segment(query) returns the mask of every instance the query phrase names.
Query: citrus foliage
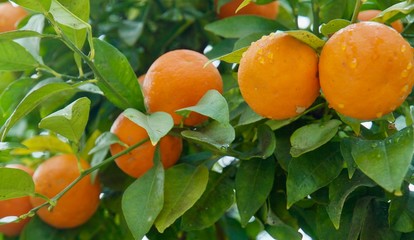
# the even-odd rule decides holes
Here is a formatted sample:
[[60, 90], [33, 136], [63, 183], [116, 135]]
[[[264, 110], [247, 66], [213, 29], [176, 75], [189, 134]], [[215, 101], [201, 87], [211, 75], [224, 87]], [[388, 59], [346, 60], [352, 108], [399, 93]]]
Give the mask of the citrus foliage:
[[[413, 30], [410, 14], [414, 9], [413, 1], [388, 0], [384, 1], [323, 0], [313, 1], [283, 0], [234, 1], [241, 14], [229, 16], [217, 10], [232, 1], [176, 0], [139, 1], [81, 0], [14, 0], [16, 4], [25, 8], [29, 15], [17, 24], [17, 30], [0, 33], [0, 164], [20, 163], [37, 169], [33, 179], [24, 171], [0, 167], [0, 205], [6, 201], [30, 196], [35, 205], [24, 213], [0, 213], [2, 226], [26, 218], [19, 239], [141, 239], [145, 236], [150, 239], [254, 239], [265, 232], [278, 239], [302, 239], [302, 231], [314, 239], [414, 239], [413, 183], [414, 129], [414, 102], [411, 92], [413, 79], [412, 60]], [[359, 25], [376, 26], [375, 33], [386, 35], [372, 45], [344, 36], [342, 43], [329, 42], [339, 33], [351, 28], [354, 35], [358, 12], [372, 9], [381, 11], [371, 20], [386, 24], [402, 21], [403, 27], [400, 33], [382, 25], [370, 23]], [[204, 60], [195, 68], [192, 61], [181, 63], [184, 57], [175, 57], [157, 67], [152, 65], [161, 57], [178, 49], [191, 50]], [[289, 40], [287, 46], [269, 44], [264, 56], [260, 43], [270, 35]], [[166, 112], [148, 106], [148, 94], [174, 106]], [[277, 6], [271, 16], [246, 15], [251, 7]], [[319, 78], [341, 81], [338, 86], [319, 89]], [[272, 117], [256, 109], [256, 104], [273, 112], [295, 112], [281, 117]], [[215, 85], [206, 87], [202, 78], [210, 74], [203, 71], [214, 72]], [[52, 162], [64, 157], [73, 161], [64, 170]], [[276, 58], [278, 65], [260, 64], [262, 56]], [[350, 85], [345, 82], [354, 77], [369, 79], [362, 84]], [[345, 112], [336, 98], [343, 95], [349, 100]], [[193, 124], [186, 124], [185, 119], [190, 115], [204, 116]], [[139, 166], [139, 172], [128, 173], [131, 162]], [[183, 105], [178, 101], [193, 94], [197, 96]], [[254, 93], [253, 100], [246, 97], [244, 90]], [[373, 81], [385, 77], [388, 85]], [[385, 105], [387, 111], [380, 111], [372, 108]], [[83, 218], [74, 223], [73, 212]], [[312, 59], [304, 62], [303, 51]], [[361, 35], [368, 36], [371, 29], [365, 29]], [[379, 60], [374, 61], [366, 56], [376, 56]], [[295, 102], [307, 97], [306, 103]], [[46, 180], [39, 188], [42, 175]], [[404, 77], [404, 86], [397, 82]], [[266, 90], [264, 95], [256, 89]], [[280, 96], [268, 97], [278, 92]]]

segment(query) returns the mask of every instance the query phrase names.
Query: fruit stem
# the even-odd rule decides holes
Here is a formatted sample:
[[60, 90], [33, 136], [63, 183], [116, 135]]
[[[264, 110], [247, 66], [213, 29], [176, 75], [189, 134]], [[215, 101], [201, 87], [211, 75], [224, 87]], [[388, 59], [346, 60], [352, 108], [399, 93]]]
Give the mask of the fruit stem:
[[353, 15], [351, 21], [351, 23], [356, 23], [357, 21], [358, 14], [359, 14], [362, 3], [362, 0], [356, 0], [355, 9], [354, 7]]

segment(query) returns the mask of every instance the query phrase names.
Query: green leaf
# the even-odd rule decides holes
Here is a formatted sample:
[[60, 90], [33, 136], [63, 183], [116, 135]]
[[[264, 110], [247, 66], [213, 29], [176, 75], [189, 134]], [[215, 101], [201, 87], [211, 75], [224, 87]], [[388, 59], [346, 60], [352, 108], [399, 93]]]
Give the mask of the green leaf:
[[199, 101], [195, 106], [180, 109], [175, 112], [183, 115], [187, 115], [191, 111], [196, 112], [205, 116], [207, 116], [221, 123], [229, 123], [229, 111], [226, 99], [216, 90], [209, 90]]
[[122, 198], [122, 209], [127, 223], [135, 239], [142, 239], [150, 229], [161, 210], [162, 210], [164, 202], [164, 170], [160, 160], [160, 152], [158, 146], [154, 158], [154, 166], [142, 176], [133, 182], [125, 191]]
[[72, 153], [73, 155], [73, 150], [69, 144], [64, 142], [57, 137], [52, 135], [43, 135], [39, 136], [34, 136], [30, 138], [23, 141], [22, 144], [26, 147], [22, 148], [14, 149], [11, 154], [18, 155], [26, 155], [31, 154], [35, 152], [39, 152], [60, 153]]
[[406, 233], [414, 231], [414, 193], [410, 191], [406, 191], [403, 196], [399, 197], [394, 197], [391, 202], [389, 209], [389, 219], [390, 227], [397, 231]]
[[332, 182], [340, 173], [342, 169], [342, 156], [340, 155], [338, 143], [330, 143], [321, 147], [316, 150], [303, 155], [297, 158], [292, 158], [288, 168], [288, 174], [286, 186], [287, 192], [287, 207], [289, 208], [296, 202], [304, 198], [310, 194]]
[[55, 21], [62, 25], [70, 27], [70, 28], [79, 30], [80, 29], [90, 28], [90, 25], [78, 17], [62, 5], [59, 1], [55, 0], [51, 0], [50, 12], [53, 16]]
[[236, 127], [241, 126], [242, 126], [257, 122], [265, 118], [259, 115], [255, 112], [244, 102], [240, 105], [242, 105], [242, 111], [238, 122], [236, 126]]
[[352, 215], [351, 225], [349, 229], [349, 231], [348, 240], [358, 240], [361, 231], [368, 212], [369, 206], [374, 197], [370, 196], [366, 197], [363, 197], [357, 200]]
[[25, 95], [30, 89], [33, 85], [34, 83], [33, 79], [29, 78], [21, 78], [23, 79], [18, 79], [10, 83], [7, 87], [0, 95], [0, 108], [3, 116], [1, 116], [6, 118], [10, 116], [14, 109]]
[[327, 211], [330, 218], [336, 229], [339, 229], [340, 223], [341, 215], [345, 201], [350, 194], [360, 187], [366, 186], [367, 187], [373, 187], [377, 185], [367, 177], [358, 171], [357, 171], [350, 180], [345, 172], [344, 172], [329, 185], [329, 197], [330, 201], [327, 207]]
[[218, 149], [227, 149], [232, 142], [234, 141], [235, 137], [235, 132], [233, 127], [228, 123], [225, 124], [214, 121], [208, 125], [204, 128], [197, 130], [185, 130], [181, 132], [182, 136], [189, 139], [197, 141], [197, 142], [206, 144]]
[[341, 153], [345, 161], [347, 167], [349, 179], [352, 178], [352, 177], [355, 172], [357, 168], [357, 166], [352, 156], [352, 152], [351, 154], [352, 148], [352, 140], [348, 138], [344, 138], [340, 143], [340, 145]]
[[68, 91], [72, 91], [76, 89], [76, 85], [70, 85], [66, 83], [53, 81], [55, 79], [46, 79], [35, 86], [22, 100], [7, 120], [0, 130], [1, 139], [4, 139], [7, 133], [12, 126], [18, 121], [25, 116], [43, 102], [48, 99], [61, 93]]
[[122, 114], [129, 119], [146, 130], [150, 138], [152, 144], [154, 145], [171, 130], [174, 124], [172, 117], [168, 113], [162, 112], [156, 112], [149, 115], [145, 115], [145, 114], [137, 110], [131, 108], [127, 108]]
[[[91, 34], [91, 27], [88, 23], [89, 19], [90, 5], [90, 1], [74, 0], [62, 0], [58, 1], [52, 1], [51, 13], [59, 24], [59, 26], [65, 35], [78, 49], [82, 49], [88, 32]], [[81, 56], [75, 52], [75, 61], [78, 66], [78, 70], [82, 68]], [[94, 52], [93, 46], [91, 46], [91, 51]], [[91, 42], [91, 35], [89, 39]]]
[[12, 1], [23, 7], [31, 10], [37, 12], [45, 13], [49, 11], [51, 3], [52, 0], [14, 0]]
[[[15, 42], [19, 43], [22, 46], [28, 51], [29, 51], [36, 60], [38, 62], [43, 64], [43, 61], [41, 56], [40, 55], [40, 42], [41, 38], [39, 37], [33, 36], [35, 37], [29, 37], [16, 39]], [[31, 16], [29, 20], [26, 25], [21, 28], [21, 30], [24, 30], [35, 31], [41, 34], [43, 31], [45, 23], [45, 17], [41, 14], [37, 14], [32, 16]]]
[[232, 52], [215, 58], [209, 61], [208, 64], [211, 64], [211, 62], [218, 60], [224, 61], [230, 63], [239, 63], [242, 57], [244, 52], [247, 51], [248, 47], [243, 47], [243, 48], [235, 50]]
[[228, 169], [221, 174], [214, 172], [209, 172], [209, 180], [205, 191], [199, 200], [183, 215], [182, 222], [182, 227], [184, 231], [199, 230], [204, 229], [211, 226], [221, 218], [234, 202], [234, 182], [231, 178], [232, 170]]
[[87, 97], [82, 97], [73, 102], [69, 105], [63, 109], [51, 114], [40, 121], [39, 127], [51, 130], [63, 136], [69, 140], [78, 143], [83, 134], [84, 131], [89, 118], [89, 114], [91, 101]]
[[320, 30], [322, 34], [326, 37], [328, 37], [330, 36], [339, 30], [351, 24], [351, 22], [347, 20], [343, 19], [334, 19], [325, 24], [322, 24]]
[[325, 43], [325, 41], [321, 39], [312, 33], [308, 31], [302, 30], [294, 30], [290, 31], [286, 31], [286, 33], [290, 35], [308, 45], [316, 51], [319, 52], [321, 51]]
[[273, 237], [276, 239], [282, 239], [297, 240], [301, 240], [303, 236], [302, 235], [302, 234], [297, 231], [290, 226], [285, 224], [281, 224], [279, 225], [271, 226], [267, 226], [266, 228], [266, 232], [267, 232]]
[[202, 195], [207, 185], [209, 172], [207, 168], [202, 165], [197, 167], [185, 164], [179, 164], [181, 165], [176, 165], [166, 170], [165, 174], [164, 197], [164, 206], [162, 210], [155, 221], [155, 225], [159, 232], [162, 232], [172, 224], [189, 209], [191, 208]]
[[336, 134], [340, 125], [343, 123], [338, 120], [330, 120], [323, 123], [317, 123], [306, 125], [296, 130], [292, 135], [290, 139], [292, 147], [290, 151], [293, 157], [297, 157], [307, 152], [314, 150], [323, 145], [333, 138]]
[[405, 1], [398, 3], [386, 9], [379, 14], [374, 18], [371, 20], [383, 23], [387, 22], [391, 19], [397, 15], [401, 13], [406, 15], [411, 13], [414, 9], [414, 4], [409, 1]]
[[319, 10], [319, 14], [320, 22], [328, 22], [334, 19], [341, 18], [343, 18], [346, 8], [346, 6], [349, 1], [347, 0], [334, 0], [336, 1], [328, 0], [318, 0], [318, 2], [320, 9], [317, 10]]
[[265, 202], [272, 188], [275, 173], [276, 165], [274, 158], [262, 159], [255, 158], [248, 161], [242, 161], [236, 175], [236, 197], [237, 205], [241, 219], [241, 225], [245, 227], [251, 218]]
[[401, 185], [410, 165], [414, 150], [414, 141], [413, 126], [410, 126], [383, 140], [371, 140], [355, 139], [352, 143], [352, 155], [360, 170], [386, 190], [390, 192], [396, 191], [400, 192]]
[[392, 231], [389, 226], [387, 215], [388, 202], [381, 201], [377, 201], [373, 200], [368, 208], [368, 210], [360, 235], [360, 240], [369, 240], [376, 239], [387, 240], [391, 240], [400, 239], [401, 232]]
[[277, 30], [283, 30], [286, 28], [281, 25], [275, 21], [256, 16], [248, 15], [238, 15], [240, 16], [235, 16], [216, 21], [206, 25], [205, 28], [208, 31], [212, 32], [217, 35], [227, 38], [240, 38], [258, 32], [269, 33], [273, 32]]
[[137, 109], [141, 111], [145, 111], [143, 100], [143, 98], [137, 78], [133, 70], [126, 57], [114, 47], [103, 41], [95, 38], [93, 41], [96, 51], [95, 60], [95, 65], [100, 75], [97, 85], [98, 85], [108, 99], [110, 101], [118, 107], [122, 109], [133, 108]]
[[362, 122], [360, 120], [345, 116], [339, 113], [337, 113], [341, 120], [342, 121], [346, 124], [351, 127], [351, 128], [357, 136], [359, 136], [361, 131], [361, 124]]
[[8, 199], [21, 197], [30, 195], [35, 192], [34, 183], [31, 176], [23, 170], [11, 168], [0, 168], [0, 200], [4, 200]]
[[246, 145], [254, 146], [251, 149], [242, 148], [238, 153], [238, 158], [246, 160], [254, 158], [260, 158], [265, 159], [269, 157], [274, 154], [276, 147], [276, 140], [274, 132], [271, 130], [269, 126], [265, 124], [262, 124], [257, 127], [257, 141], [246, 143]]
[[18, 71], [31, 70], [39, 66], [39, 64], [33, 56], [23, 47], [19, 44], [11, 40], [0, 40], [0, 70], [7, 71]]

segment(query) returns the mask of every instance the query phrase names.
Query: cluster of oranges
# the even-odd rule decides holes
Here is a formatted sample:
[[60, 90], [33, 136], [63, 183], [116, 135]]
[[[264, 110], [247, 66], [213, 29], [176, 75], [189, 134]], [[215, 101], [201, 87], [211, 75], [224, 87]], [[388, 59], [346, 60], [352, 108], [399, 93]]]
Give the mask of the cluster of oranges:
[[[331, 107], [341, 114], [353, 118], [361, 120], [370, 120], [379, 118], [393, 111], [402, 104], [411, 91], [414, 83], [413, 52], [408, 42], [394, 29], [384, 24], [368, 21], [360, 21], [344, 28], [335, 33], [328, 39], [319, 56], [310, 46], [285, 33], [274, 33], [264, 37], [253, 43], [241, 58], [238, 74], [239, 87], [243, 97], [250, 107], [258, 114], [268, 118], [280, 120], [294, 117], [299, 115], [312, 105], [321, 92]], [[378, 12], [372, 11], [367, 13], [362, 13], [360, 19], [373, 18]], [[396, 22], [394, 26], [401, 32], [400, 23]]]
[[[43, 221], [52, 226], [60, 229], [73, 228], [81, 225], [90, 219], [97, 209], [99, 205], [99, 197], [101, 190], [99, 179], [92, 180], [89, 175], [78, 182], [67, 192], [61, 197], [50, 212], [47, 207], [43, 207], [38, 210], [37, 214]], [[9, 168], [16, 168], [24, 171], [33, 177], [36, 193], [42, 196], [50, 198], [54, 197], [80, 176], [80, 171], [79, 167], [84, 170], [91, 167], [84, 159], [79, 161], [75, 155], [58, 155], [48, 159], [39, 165], [35, 171], [29, 168], [19, 164], [10, 164], [5, 166]], [[32, 209], [44, 203], [45, 199], [35, 196], [16, 198], [0, 201], [0, 218], [8, 216], [19, 216], [27, 213]], [[0, 225], [0, 232], [8, 236], [15, 236], [19, 235], [25, 225], [30, 221], [29, 217], [19, 222]]]
[[[403, 30], [400, 21], [392, 24], [395, 30], [383, 24], [367, 21], [379, 12], [373, 11], [360, 14], [361, 22], [349, 25], [332, 35], [327, 41], [320, 54], [301, 41], [285, 33], [276, 33], [265, 36], [253, 43], [243, 55], [238, 70], [238, 81], [241, 93], [246, 102], [256, 113], [270, 119], [285, 119], [297, 116], [309, 108], [322, 92], [330, 106], [343, 115], [363, 120], [368, 120], [380, 117], [393, 111], [402, 104], [414, 85], [413, 50], [399, 33]], [[176, 110], [194, 105], [210, 90], [224, 91], [220, 73], [203, 54], [190, 50], [181, 49], [168, 52], [159, 57], [139, 80], [148, 114], [160, 111], [169, 113], [172, 117], [175, 125], [196, 126], [206, 121], [206, 117], [193, 112], [185, 117], [177, 114]], [[98, 179], [92, 179], [86, 176], [61, 197], [52, 211], [42, 207], [37, 213], [42, 220], [57, 228], [72, 228], [85, 223], [95, 212], [99, 205], [100, 184]], [[57, 155], [40, 164], [35, 171], [20, 165], [11, 165], [7, 166], [21, 169], [33, 176], [36, 192], [49, 198], [56, 196], [80, 175], [82, 170], [91, 168], [86, 161], [77, 159], [75, 155]], [[131, 177], [138, 178], [152, 167], [155, 147], [148, 141], [129, 152], [119, 157], [115, 161], [119, 168]], [[117, 117], [110, 130], [114, 134], [125, 144], [132, 145], [149, 138], [147, 131], [122, 114]], [[44, 199], [33, 196], [0, 201], [0, 217], [12, 215], [21, 215], [44, 203]], [[182, 139], [168, 134], [159, 141], [162, 163], [166, 168], [175, 164], [180, 157], [183, 147]], [[4, 2], [0, 7], [2, 13], [10, 13], [10, 16], [0, 15], [0, 32], [14, 30], [17, 22], [26, 16], [28, 12]], [[278, 2], [273, 2], [266, 5], [251, 3], [236, 14], [253, 14], [275, 20], [278, 13]], [[218, 12], [218, 18], [224, 18], [235, 15], [235, 11], [243, 0], [234, 0], [221, 6]], [[18, 222], [0, 226], [0, 231], [9, 237], [19, 234], [28, 219]], [[114, 144], [109, 148], [112, 156], [124, 150], [125, 146]]]
[[[142, 89], [148, 113], [153, 113], [159, 111], [168, 112], [172, 117], [175, 125], [183, 124], [187, 126], [195, 126], [204, 122], [207, 118], [197, 113], [191, 112], [189, 116], [185, 118], [175, 112], [176, 110], [195, 105], [204, 95], [207, 91], [212, 89], [222, 92], [223, 85], [220, 73], [212, 64], [207, 64], [208, 60], [203, 54], [190, 50], [181, 49], [169, 52], [159, 57], [151, 66], [145, 75], [140, 76], [138, 79]], [[136, 178], [141, 176], [153, 166], [153, 160], [155, 147], [148, 141], [128, 153], [118, 157], [115, 161], [119, 168], [132, 177]], [[256, 15], [272, 19], [276, 19], [278, 12], [278, 3], [274, 2], [264, 5], [259, 5], [252, 2], [236, 13], [236, 10], [243, 0], [233, 0], [221, 6], [218, 12], [218, 18], [225, 18], [237, 15]], [[147, 132], [141, 127], [134, 123], [122, 114], [120, 114], [111, 127], [111, 132], [117, 136], [121, 141], [129, 146], [148, 138]], [[179, 159], [182, 149], [182, 139], [178, 137], [168, 135], [160, 140], [160, 147], [161, 159], [163, 166], [167, 168], [175, 164]], [[113, 144], [110, 149], [113, 156], [126, 148], [118, 144]]]
[[[149, 113], [160, 111], [169, 113], [172, 117], [175, 125], [195, 126], [204, 122], [207, 118], [197, 113], [192, 112], [189, 116], [185, 118], [175, 112], [176, 110], [194, 105], [210, 90], [216, 90], [222, 92], [223, 85], [220, 73], [212, 64], [205, 65], [210, 61], [202, 54], [195, 51], [183, 49], [179, 49], [165, 53], [153, 62], [144, 77], [138, 78], [143, 92], [145, 104]], [[115, 161], [119, 168], [129, 175], [136, 178], [140, 176], [150, 169], [153, 165], [153, 159], [155, 147], [148, 141], [130, 152], [119, 157]], [[132, 145], [148, 138], [148, 133], [141, 127], [134, 123], [122, 114], [120, 114], [111, 127], [111, 132], [118, 136], [120, 140], [128, 145]], [[171, 166], [177, 162], [180, 156], [182, 149], [182, 139], [178, 137], [167, 135], [160, 140], [161, 160], [165, 168]], [[113, 156], [126, 148], [118, 144], [113, 144], [110, 149]]]

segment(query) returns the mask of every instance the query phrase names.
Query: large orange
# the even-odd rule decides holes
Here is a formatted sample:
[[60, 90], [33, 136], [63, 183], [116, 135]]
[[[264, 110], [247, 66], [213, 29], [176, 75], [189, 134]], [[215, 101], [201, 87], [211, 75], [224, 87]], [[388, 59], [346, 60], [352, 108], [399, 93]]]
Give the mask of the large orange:
[[[98, 178], [93, 181], [88, 175], [80, 181], [58, 200], [56, 206], [50, 211], [45, 207], [41, 208], [37, 213], [40, 218], [51, 226], [62, 229], [77, 227], [81, 225], [90, 219], [97, 209], [99, 205], [100, 185]], [[69, 154], [64, 155], [58, 155], [51, 158], [39, 165], [33, 176], [36, 192], [51, 198], [58, 194], [80, 175], [80, 171], [78, 167], [78, 161], [75, 155]], [[42, 198], [32, 197], [31, 200], [33, 206], [37, 206], [45, 202]], [[83, 170], [91, 167], [86, 161], [80, 160], [79, 164]]]
[[[208, 64], [208, 58], [202, 54], [191, 50], [180, 49], [168, 52], [159, 57], [150, 67], [146, 74], [143, 86], [143, 91], [145, 98], [145, 102], [149, 112], [163, 111], [172, 115], [175, 124], [180, 124], [183, 119], [183, 117], [174, 112], [179, 109], [196, 105], [201, 98], [205, 95], [207, 91], [214, 89], [222, 93], [222, 81], [220, 73], [214, 65]], [[199, 114], [192, 112], [189, 117], [184, 119], [184, 124], [191, 126], [197, 125], [205, 121], [207, 118]]]
[[[130, 176], [137, 178], [141, 176], [153, 166], [153, 159], [155, 150], [155, 146], [153, 146], [149, 140], [130, 152], [119, 157], [115, 161], [119, 168]], [[122, 114], [120, 114], [113, 124], [110, 131], [114, 134], [117, 135], [120, 140], [130, 146], [143, 140], [149, 137], [145, 129], [134, 123]], [[165, 169], [175, 164], [179, 159], [182, 149], [182, 139], [180, 138], [167, 135], [160, 140], [159, 145], [160, 143], [161, 160]], [[118, 144], [113, 144], [110, 148], [111, 154], [114, 155], [124, 150], [126, 148]]]
[[247, 104], [258, 114], [264, 117], [272, 119], [285, 119], [294, 117], [305, 111], [315, 100], [319, 94], [319, 86], [317, 74], [318, 57], [315, 51], [311, 47], [284, 32], [262, 37], [261, 39], [253, 43], [243, 55], [239, 65], [238, 76], [238, 80], [241, 93]]
[[[357, 17], [359, 21], [369, 21], [377, 16], [377, 15], [382, 12], [379, 10], [364, 10], [366, 11], [361, 11], [358, 15], [358, 17]], [[392, 22], [390, 25], [396, 30], [401, 33], [403, 30], [404, 29], [403, 24], [400, 19], [396, 21]]]
[[21, 20], [29, 14], [22, 8], [18, 6], [14, 6], [9, 2], [3, 2], [5, 3], [0, 3], [0, 32], [4, 32], [9, 31], [16, 30], [17, 26], [17, 25], [20, 21]]
[[378, 118], [393, 111], [402, 104], [411, 91], [414, 83], [413, 52], [407, 41], [395, 30], [383, 24], [374, 22], [361, 22], [347, 26], [333, 34], [324, 47], [321, 54], [319, 68], [322, 91], [331, 107], [341, 114], [357, 119], [368, 120]]
[[[243, 1], [244, 0], [231, 0], [231, 1], [221, 6], [218, 12], [218, 17], [221, 19], [237, 15], [255, 15], [274, 20], [277, 16], [279, 11], [279, 3], [276, 1], [266, 4], [260, 5], [253, 2], [250, 3], [246, 6], [236, 12], [238, 8]], [[215, 0], [215, 4], [217, 5], [217, 0]]]
[[[24, 197], [16, 198], [0, 201], [0, 218], [8, 216], [19, 216], [27, 213], [33, 208], [30, 202], [30, 198], [28, 196]], [[16, 223], [11, 223], [3, 225], [0, 225], [0, 232], [7, 236], [18, 236], [24, 227], [29, 221], [30, 219], [28, 218]], [[9, 164], [5, 166], [8, 168], [14, 168], [22, 170], [27, 172], [28, 174], [33, 175], [33, 170], [23, 165], [17, 164]]]

